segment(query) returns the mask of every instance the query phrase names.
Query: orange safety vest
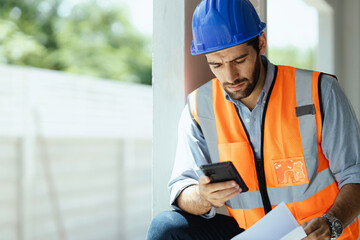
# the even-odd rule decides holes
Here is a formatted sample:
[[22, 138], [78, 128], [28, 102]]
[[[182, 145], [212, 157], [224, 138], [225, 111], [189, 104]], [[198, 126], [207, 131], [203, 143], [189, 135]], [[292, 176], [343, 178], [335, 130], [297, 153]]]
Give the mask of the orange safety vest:
[[[248, 229], [274, 207], [284, 201], [299, 224], [321, 216], [327, 212], [333, 204], [339, 192], [338, 185], [329, 169], [329, 163], [322, 152], [321, 145], [322, 122], [319, 97], [319, 80], [322, 73], [303, 70], [285, 66], [277, 66], [273, 82], [268, 94], [263, 113], [261, 143], [262, 159], [256, 159], [245, 128], [234, 104], [226, 100], [223, 87], [217, 79], [213, 79], [196, 90], [189, 95], [188, 102], [192, 116], [202, 131], [207, 144], [212, 162], [231, 161], [249, 188], [249, 192], [241, 193], [229, 200], [225, 204], [229, 213], [238, 223], [241, 228]], [[357, 239], [359, 234], [358, 218], [354, 223], [347, 227], [339, 239]]]

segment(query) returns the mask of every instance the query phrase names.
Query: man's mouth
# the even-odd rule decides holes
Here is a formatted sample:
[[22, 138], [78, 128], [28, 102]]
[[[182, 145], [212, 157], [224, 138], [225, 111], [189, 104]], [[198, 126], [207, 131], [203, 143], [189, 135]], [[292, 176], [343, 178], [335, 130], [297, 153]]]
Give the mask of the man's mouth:
[[232, 84], [228, 84], [227, 87], [229, 90], [233, 91], [237, 91], [243, 88], [243, 87], [246, 83], [246, 80], [242, 80], [240, 81], [239, 82], [239, 83]]

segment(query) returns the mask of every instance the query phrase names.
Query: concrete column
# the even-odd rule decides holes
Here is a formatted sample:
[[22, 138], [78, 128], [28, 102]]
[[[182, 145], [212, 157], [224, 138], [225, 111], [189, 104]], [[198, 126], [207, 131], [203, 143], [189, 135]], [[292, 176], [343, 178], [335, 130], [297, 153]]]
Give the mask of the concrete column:
[[185, 52], [184, 54], [185, 14], [185, 0], [172, 1], [164, 0], [153, 0], [154, 11], [153, 26], [153, 119], [153, 180], [153, 215], [170, 208], [169, 203], [169, 195], [167, 189], [167, 183], [170, 177], [176, 148], [177, 130], [178, 121], [184, 104], [185, 95], [184, 86], [184, 66]]
[[187, 94], [213, 77], [206, 63], [204, 56], [191, 56], [190, 49], [192, 37], [191, 26], [192, 14], [195, 8], [200, 1], [186, 0], [176, 1], [158, 0], [154, 0], [154, 22], [153, 45], [153, 105], [154, 117], [153, 150], [153, 214], [155, 215], [160, 212], [169, 209], [169, 195], [167, 189], [167, 183], [170, 177], [174, 159], [177, 141], [177, 128], [180, 115], [183, 108], [185, 106]]
[[334, 18], [334, 9], [324, 0], [313, 1], [311, 0], [302, 0], [309, 5], [313, 6], [317, 9], [318, 13], [318, 43], [316, 55], [316, 65], [315, 70], [325, 72], [331, 74], [335, 74], [335, 40], [335, 36], [334, 31], [335, 33]]
[[333, 74], [335, 73], [334, 54], [335, 56], [334, 49], [334, 35], [335, 37], [334, 30], [334, 14], [333, 9], [329, 8], [319, 9], [319, 31], [318, 36], [319, 42], [316, 57], [316, 70], [328, 73]]
[[[170, 177], [174, 159], [177, 140], [177, 127], [180, 115], [182, 110], [185, 105], [187, 94], [212, 78], [214, 78], [203, 55], [197, 56], [192, 56], [190, 50], [192, 35], [191, 25], [193, 12], [195, 8], [201, 0], [180, 0], [176, 1], [160, 0], [154, 0], [153, 55], [153, 109], [154, 113], [153, 152], [153, 215], [165, 210], [170, 209], [169, 202], [169, 195], [167, 189], [167, 183]], [[266, 21], [266, 0], [251, 0], [260, 13], [262, 21]]]
[[340, 83], [351, 102], [357, 115], [358, 119], [360, 119], [360, 67], [360, 1], [356, 0], [336, 1], [338, 0], [326, 0], [332, 7], [334, 11], [334, 19], [335, 29], [334, 33], [335, 45], [335, 73], [338, 77]]

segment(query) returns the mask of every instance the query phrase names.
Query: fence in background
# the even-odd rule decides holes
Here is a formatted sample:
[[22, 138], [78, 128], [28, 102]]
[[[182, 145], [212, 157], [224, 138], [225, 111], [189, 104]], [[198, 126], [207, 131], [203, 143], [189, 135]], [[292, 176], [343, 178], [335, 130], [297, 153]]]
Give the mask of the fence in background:
[[144, 239], [148, 225], [151, 219], [151, 166], [152, 144], [152, 94], [151, 87], [89, 78], [45, 70], [5, 66], [0, 66], [0, 240], [43, 240], [60, 239], [64, 240], [119, 239]]

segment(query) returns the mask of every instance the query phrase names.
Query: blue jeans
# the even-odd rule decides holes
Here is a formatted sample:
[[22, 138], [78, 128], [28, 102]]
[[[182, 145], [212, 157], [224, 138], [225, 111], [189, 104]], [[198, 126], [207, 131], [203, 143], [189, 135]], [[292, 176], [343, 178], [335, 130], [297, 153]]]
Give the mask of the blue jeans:
[[234, 218], [225, 215], [217, 214], [214, 218], [208, 219], [181, 211], [171, 211], [163, 212], [156, 216], [151, 223], [147, 235], [147, 240], [190, 240], [194, 239], [199, 240], [221, 240], [230, 239], [243, 231], [238, 225]]

